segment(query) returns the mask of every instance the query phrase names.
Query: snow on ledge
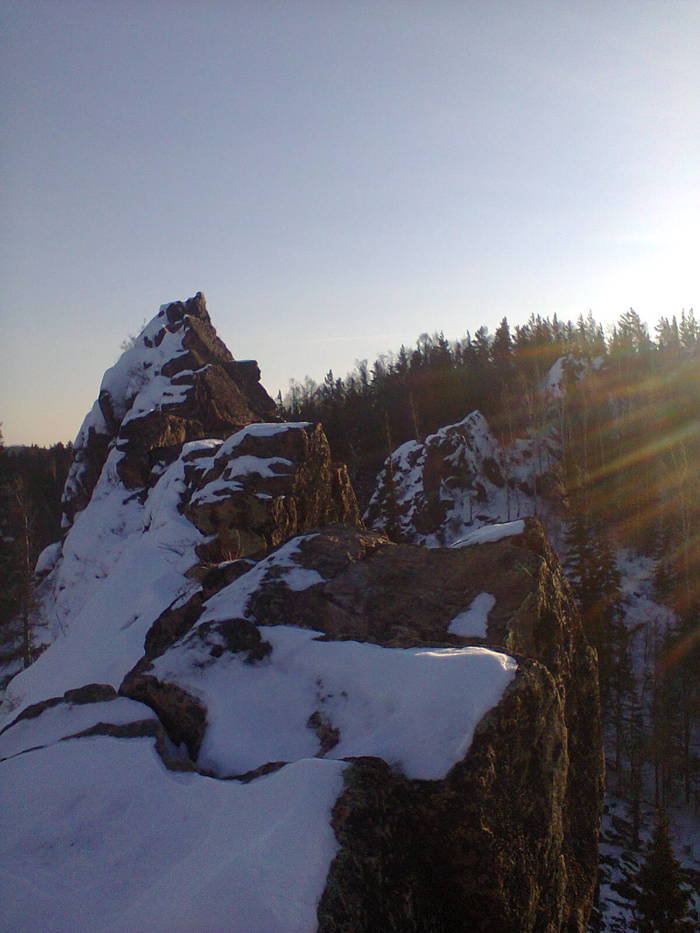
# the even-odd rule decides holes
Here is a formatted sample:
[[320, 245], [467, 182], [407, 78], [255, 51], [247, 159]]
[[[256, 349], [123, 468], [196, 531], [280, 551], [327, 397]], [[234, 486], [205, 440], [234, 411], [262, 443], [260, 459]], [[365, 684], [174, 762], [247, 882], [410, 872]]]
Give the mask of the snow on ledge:
[[506, 654], [481, 647], [449, 648], [390, 648], [353, 641], [320, 641], [318, 632], [287, 626], [262, 626], [259, 634], [272, 645], [272, 653], [260, 664], [250, 664], [238, 654], [222, 658], [217, 664], [202, 667], [195, 648], [174, 649], [154, 661], [157, 678], [176, 683], [205, 701], [208, 725], [197, 763], [219, 775], [240, 774], [274, 760], [297, 760], [322, 754], [319, 737], [309, 724], [313, 717], [337, 731], [338, 743], [324, 753], [327, 760], [367, 755], [380, 757], [411, 779], [439, 780], [468, 753], [477, 723], [498, 703], [517, 672], [517, 662]]
[[312, 426], [312, 422], [284, 422], [280, 423], [251, 423], [227, 438], [218, 452], [217, 457], [228, 457], [242, 442], [247, 437], [255, 437], [260, 438], [269, 437], [292, 430], [305, 429]]
[[515, 521], [504, 523], [499, 523], [482, 526], [464, 537], [454, 542], [449, 546], [452, 548], [461, 548], [469, 546], [495, 542], [507, 537], [523, 534], [524, 528], [524, 520], [520, 519]]

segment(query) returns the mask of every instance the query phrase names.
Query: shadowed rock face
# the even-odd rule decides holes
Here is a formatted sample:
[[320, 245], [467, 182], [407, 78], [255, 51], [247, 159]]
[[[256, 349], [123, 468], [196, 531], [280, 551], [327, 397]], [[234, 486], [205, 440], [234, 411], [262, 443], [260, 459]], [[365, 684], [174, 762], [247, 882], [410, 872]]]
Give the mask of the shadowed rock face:
[[[407, 781], [377, 759], [357, 759], [346, 775], [346, 788], [333, 809], [333, 825], [342, 848], [332, 866], [319, 910], [319, 931], [449, 931], [477, 930], [494, 932], [585, 930], [586, 905], [579, 920], [570, 917], [578, 907], [571, 884], [563, 820], [568, 764], [566, 729], [558, 691], [545, 669], [522, 661], [516, 683], [478, 729], [468, 755], [440, 782]], [[586, 903], [590, 904], [593, 886], [587, 881]], [[589, 828], [587, 845], [595, 847]]]
[[[346, 790], [334, 808], [333, 823], [341, 846], [319, 908], [320, 932], [333, 933], [382, 929], [400, 931], [460, 931], [465, 929], [502, 933], [531, 931], [585, 931], [593, 899], [597, 870], [597, 837], [603, 788], [596, 659], [584, 639], [579, 618], [558, 564], [537, 523], [529, 520], [524, 535], [459, 551], [436, 551], [422, 581], [416, 580], [416, 598], [420, 600], [428, 574], [454, 608], [461, 585], [465, 605], [476, 589], [496, 595], [485, 642], [517, 656], [520, 670], [498, 706], [481, 721], [467, 756], [440, 782], [404, 780], [376, 759], [358, 759], [346, 776]], [[387, 606], [404, 592], [412, 547], [387, 546], [325, 585], [326, 592], [340, 586], [346, 599], [353, 580], [372, 578], [376, 569], [393, 565], [397, 577], [388, 576]], [[430, 607], [420, 606], [414, 623], [407, 602], [399, 604], [403, 625], [398, 636], [402, 643], [425, 639], [438, 643], [447, 625], [436, 606], [429, 628]], [[455, 560], [462, 561], [461, 573], [456, 572]], [[444, 557], [444, 575], [437, 569]]]
[[154, 464], [171, 462], [184, 442], [205, 437], [224, 437], [245, 425], [255, 422], [277, 421], [274, 402], [259, 383], [260, 373], [255, 361], [235, 361], [211, 324], [204, 297], [201, 292], [189, 300], [165, 305], [137, 339], [135, 343], [105, 375], [98, 399], [76, 438], [73, 467], [64, 491], [63, 508], [69, 522], [88, 503], [112, 443], [124, 454], [118, 466], [119, 475], [126, 486], [133, 489], [147, 485]]

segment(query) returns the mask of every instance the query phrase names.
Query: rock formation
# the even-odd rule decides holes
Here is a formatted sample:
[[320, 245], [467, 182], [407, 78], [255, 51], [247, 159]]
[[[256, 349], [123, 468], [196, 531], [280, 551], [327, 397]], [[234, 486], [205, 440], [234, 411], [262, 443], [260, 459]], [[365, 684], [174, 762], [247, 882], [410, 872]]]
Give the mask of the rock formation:
[[171, 462], [184, 442], [204, 437], [223, 437], [252, 422], [277, 421], [274, 402], [259, 383], [260, 373], [256, 361], [235, 361], [211, 324], [203, 294], [199, 293], [186, 301], [163, 305], [159, 312], [115, 365], [105, 373], [97, 400], [82, 425], [74, 445], [74, 464], [67, 482], [63, 502], [65, 513], [69, 521], [88, 504], [110, 448], [115, 445], [124, 455], [120, 460], [119, 473], [128, 489], [146, 485], [155, 464]]
[[426, 438], [424, 442], [410, 441], [400, 446], [387, 458], [365, 516], [369, 526], [389, 531], [393, 537], [434, 547], [448, 545], [479, 525], [507, 521], [541, 513], [551, 499], [552, 492], [558, 492], [558, 470], [553, 441], [550, 437], [531, 436], [517, 439], [505, 448], [495, 437], [482, 413], [474, 411], [458, 423], [446, 426]]
[[261, 554], [307, 528], [340, 521], [359, 523], [357, 504], [344, 466], [332, 463], [327, 439], [320, 425], [288, 423], [274, 426], [258, 425], [241, 431], [228, 438], [213, 457], [192, 457], [186, 471], [188, 481], [192, 486], [192, 493], [185, 511], [191, 522], [204, 534], [215, 536], [218, 560], [239, 558], [248, 554]]
[[[100, 401], [81, 430], [82, 444], [66, 493], [69, 529], [62, 544], [43, 559], [40, 600], [50, 648], [10, 684], [0, 745], [0, 772], [12, 799], [0, 812], [0, 859], [13, 869], [1, 892], [12, 929], [174, 930], [353, 933], [481, 930], [496, 933], [584, 933], [594, 891], [602, 775], [595, 661], [554, 553], [535, 519], [487, 526], [451, 549], [392, 542], [381, 531], [364, 529], [344, 466], [333, 464], [321, 425], [277, 423], [253, 364], [235, 364], [217, 339], [200, 297], [164, 308], [104, 380]], [[470, 468], [472, 489], [502, 489], [503, 465], [482, 456]], [[462, 442], [478, 425], [459, 427]]]
[[[435, 549], [393, 544], [380, 535], [340, 526], [292, 542], [253, 570], [226, 585], [190, 619], [189, 633], [153, 659], [144, 659], [122, 684], [121, 693], [151, 705], [165, 724], [172, 718], [173, 694], [204, 696], [207, 708], [194, 719], [189, 736], [174, 735], [202, 754], [200, 766], [221, 776], [245, 776], [285, 756], [297, 728], [298, 755], [353, 759], [344, 775], [345, 789], [333, 808], [333, 826], [341, 848], [333, 863], [319, 909], [320, 930], [471, 930], [584, 930], [597, 866], [597, 832], [602, 784], [595, 657], [585, 643], [578, 616], [557, 561], [536, 522], [529, 520], [521, 534], [463, 549]], [[404, 764], [378, 759], [370, 737], [366, 746], [347, 744], [332, 687], [321, 688], [261, 759], [236, 760], [236, 740], [218, 725], [207, 739], [207, 722], [251, 711], [230, 709], [231, 696], [208, 691], [218, 665], [230, 670], [232, 654], [246, 666], [276, 659], [272, 626], [312, 628], [323, 643], [350, 639], [396, 649], [493, 646], [518, 660], [518, 671], [499, 705], [478, 724], [469, 754], [455, 762], [440, 779], [417, 780], [403, 773]], [[485, 591], [494, 597], [483, 637], [450, 634], [450, 623]], [[350, 676], [338, 689], [351, 698], [356, 687]], [[319, 664], [317, 683], [329, 679]]]

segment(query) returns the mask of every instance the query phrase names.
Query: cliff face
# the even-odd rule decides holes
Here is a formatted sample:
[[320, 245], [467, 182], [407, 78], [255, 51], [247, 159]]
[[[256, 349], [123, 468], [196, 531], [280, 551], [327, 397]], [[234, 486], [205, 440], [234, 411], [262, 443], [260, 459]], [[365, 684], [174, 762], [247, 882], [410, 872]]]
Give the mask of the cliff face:
[[[105, 378], [100, 402], [80, 432], [85, 442], [66, 493], [70, 527], [62, 544], [40, 561], [43, 618], [59, 622], [52, 646], [10, 685], [0, 743], [1, 768], [12, 798], [0, 813], [0, 852], [13, 873], [2, 893], [13, 929], [173, 930], [290, 931], [584, 931], [597, 871], [597, 831], [602, 777], [595, 663], [555, 557], [535, 520], [488, 526], [452, 549], [400, 544], [362, 526], [345, 469], [333, 463], [320, 425], [274, 423], [250, 363], [247, 383], [214, 333], [200, 297], [163, 309], [140, 337], [141, 355], [173, 342], [136, 393], [132, 350]], [[220, 399], [216, 386], [226, 379], [237, 388]]]

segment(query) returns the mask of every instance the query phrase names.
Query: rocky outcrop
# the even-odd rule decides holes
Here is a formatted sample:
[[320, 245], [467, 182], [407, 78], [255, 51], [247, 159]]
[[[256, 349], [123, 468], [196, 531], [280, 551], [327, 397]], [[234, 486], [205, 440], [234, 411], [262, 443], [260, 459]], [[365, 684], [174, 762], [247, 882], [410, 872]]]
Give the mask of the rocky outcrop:
[[360, 523], [358, 508], [345, 466], [331, 463], [330, 449], [321, 425], [308, 423], [277, 425], [255, 425], [235, 434], [227, 440], [212, 458], [202, 457], [189, 462], [187, 472], [191, 493], [184, 513], [204, 535], [216, 536], [207, 554], [209, 560], [232, 560], [252, 554], [262, 555], [271, 548], [308, 529], [335, 522]]
[[[497, 594], [493, 611], [489, 613], [487, 643], [502, 646], [518, 658], [519, 672], [500, 703], [478, 726], [468, 755], [439, 782], [408, 781], [374, 759], [357, 759], [345, 776], [346, 789], [333, 810], [333, 824], [342, 848], [333, 864], [319, 909], [320, 931], [460, 931], [466, 929], [502, 933], [531, 931], [585, 931], [593, 899], [597, 867], [597, 837], [603, 788], [603, 775], [595, 657], [583, 638], [580, 621], [556, 559], [535, 522], [519, 537], [467, 549], [461, 576], [471, 595], [479, 588]], [[397, 546], [384, 558], [404, 569], [406, 546]], [[423, 629], [419, 637], [437, 639], [442, 626], [436, 615], [432, 633]], [[441, 556], [452, 552], [434, 551], [436, 565]], [[443, 579], [433, 573], [439, 587]]]
[[[439, 931], [443, 933], [470, 930], [504, 932], [584, 930], [593, 891], [589, 873], [584, 898], [579, 901], [571, 880], [562, 820], [568, 767], [567, 736], [558, 692], [544, 669], [520, 662], [517, 682], [477, 730], [468, 756], [438, 782], [409, 781], [376, 759], [357, 759], [345, 774], [346, 788], [334, 807], [332, 825], [341, 844], [319, 906], [319, 931]], [[596, 850], [589, 826], [585, 848]]]
[[[499, 704], [478, 724], [469, 750], [440, 779], [418, 780], [404, 773], [401, 764], [354, 752], [331, 821], [341, 849], [332, 864], [319, 909], [319, 931], [458, 931], [470, 929], [507, 933], [585, 931], [595, 887], [602, 776], [595, 658], [583, 635], [580, 620], [557, 560], [535, 519], [526, 521], [520, 533], [464, 548], [432, 549], [393, 543], [380, 534], [338, 525], [293, 541], [201, 601], [189, 617], [189, 632], [125, 680], [121, 692], [138, 699], [132, 685], [148, 681], [152, 692], [146, 702], [166, 718], [173, 687], [198, 692], [207, 719], [222, 720], [224, 700], [206, 687], [220, 664], [229, 670], [232, 651], [252, 665], [275, 660], [274, 626], [311, 628], [324, 643], [356, 641], [396, 649], [464, 650], [465, 644], [502, 651], [517, 659], [518, 671]], [[317, 682], [325, 685], [298, 722], [300, 749], [304, 730], [313, 733], [316, 756], [347, 759], [343, 719], [328, 696], [327, 676], [319, 666]], [[481, 634], [455, 634], [454, 623], [486, 592], [493, 598]], [[199, 766], [224, 776], [228, 759], [204, 725], [195, 745], [207, 751]], [[266, 764], [253, 758], [240, 764], [236, 775]], [[269, 749], [275, 762], [293, 744]]]
[[196, 760], [200, 748], [206, 720], [206, 712], [201, 703], [186, 691], [172, 683], [160, 682], [148, 674], [134, 672], [126, 678], [120, 690], [121, 695], [140, 702], [154, 710], [172, 742], [177, 746], [184, 744], [191, 760]]
[[74, 461], [64, 493], [63, 506], [68, 523], [88, 504], [111, 446], [115, 445], [123, 453], [117, 468], [125, 486], [133, 489], [149, 484], [154, 464], [171, 462], [184, 442], [204, 437], [223, 437], [251, 422], [277, 421], [274, 403], [259, 383], [260, 373], [255, 361], [235, 361], [211, 324], [202, 292], [184, 302], [174, 302], [164, 306], [115, 365], [105, 374], [97, 401], [81, 427], [74, 445]]
[[[322, 426], [306, 423], [280, 424], [272, 401], [260, 385], [257, 363], [235, 361], [213, 330], [201, 294], [192, 299], [164, 306], [103, 380], [99, 399], [85, 420], [76, 443], [76, 459], [65, 487], [66, 537], [39, 560], [42, 571], [34, 643], [45, 645], [62, 633], [85, 628], [82, 653], [96, 661], [90, 677], [119, 684], [123, 674], [137, 662], [146, 632], [149, 655], [187, 630], [190, 601], [202, 601], [213, 580], [230, 578], [232, 561], [251, 555], [259, 558], [289, 537], [330, 522], [360, 523], [355, 496], [344, 465], [333, 463]], [[74, 672], [54, 670], [53, 694], [75, 686]], [[114, 658], [129, 644], [127, 664], [120, 672], [97, 641], [109, 639]], [[11, 689], [10, 704], [19, 704], [19, 682], [38, 676], [34, 672], [17, 680]]]
[[554, 493], [558, 492], [558, 470], [552, 438], [535, 436], [517, 439], [506, 447], [496, 439], [483, 415], [476, 410], [458, 423], [441, 428], [422, 442], [410, 441], [397, 448], [386, 460], [364, 518], [369, 526], [385, 531], [395, 539], [434, 546], [447, 546], [467, 533], [472, 528], [495, 522], [504, 522], [546, 511]]

